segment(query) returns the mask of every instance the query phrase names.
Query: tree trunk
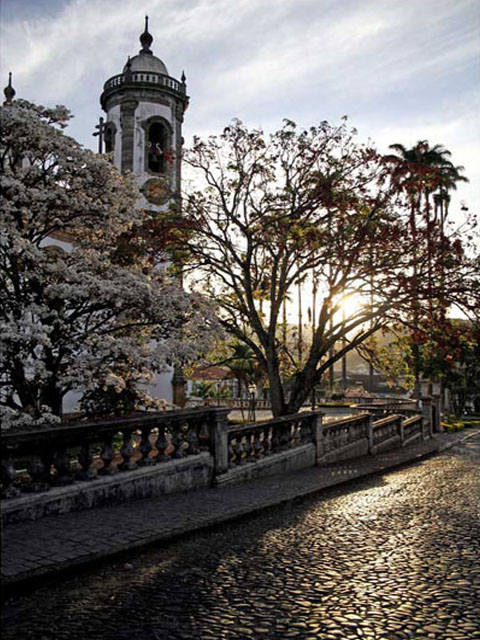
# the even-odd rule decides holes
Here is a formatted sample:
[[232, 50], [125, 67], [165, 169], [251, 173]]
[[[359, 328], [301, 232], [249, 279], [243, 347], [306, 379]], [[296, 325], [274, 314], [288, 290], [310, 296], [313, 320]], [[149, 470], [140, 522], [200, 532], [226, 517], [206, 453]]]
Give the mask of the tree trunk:
[[310, 396], [316, 381], [316, 367], [312, 360], [309, 360], [302, 371], [297, 374], [293, 385], [288, 403], [286, 407], [286, 414], [290, 414], [297, 413], [304, 403]]
[[283, 386], [279, 372], [278, 359], [276, 352], [271, 348], [267, 356], [268, 375], [270, 390], [271, 409], [274, 417], [278, 417], [286, 414], [287, 410], [285, 400]]
[[49, 407], [52, 414], [61, 417], [62, 415], [62, 403], [63, 395], [57, 387], [53, 384], [46, 387], [42, 392], [40, 396], [40, 403], [39, 410], [41, 410], [41, 406], [45, 405]]

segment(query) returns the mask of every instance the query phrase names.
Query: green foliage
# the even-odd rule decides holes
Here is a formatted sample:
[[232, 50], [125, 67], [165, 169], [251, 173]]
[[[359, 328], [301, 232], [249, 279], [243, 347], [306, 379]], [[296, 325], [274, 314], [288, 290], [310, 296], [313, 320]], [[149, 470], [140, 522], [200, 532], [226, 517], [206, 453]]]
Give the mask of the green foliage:
[[371, 337], [358, 347], [359, 354], [387, 379], [389, 387], [397, 386], [410, 391], [414, 388], [415, 379], [413, 371], [413, 354], [410, 334], [405, 333], [405, 328], [398, 324], [384, 331], [382, 341], [378, 333]]
[[215, 384], [211, 382], [199, 381], [200, 382], [195, 382], [193, 386], [192, 395], [199, 397], [203, 399], [213, 398], [215, 394]]
[[421, 348], [421, 361], [424, 374], [431, 379], [440, 380], [450, 391], [453, 408], [456, 416], [462, 416], [469, 397], [474, 390], [480, 388], [480, 330], [465, 321], [447, 319], [442, 326], [432, 328], [426, 336]]

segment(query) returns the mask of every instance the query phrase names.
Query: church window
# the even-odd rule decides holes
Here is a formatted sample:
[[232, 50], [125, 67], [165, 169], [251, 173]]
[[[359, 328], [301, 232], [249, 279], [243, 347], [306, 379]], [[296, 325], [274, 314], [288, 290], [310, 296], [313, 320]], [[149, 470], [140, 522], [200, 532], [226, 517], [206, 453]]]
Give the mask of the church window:
[[167, 129], [165, 125], [159, 122], [153, 122], [148, 129], [147, 150], [147, 154], [148, 170], [153, 173], [164, 173], [167, 171], [166, 160], [166, 155], [168, 155], [168, 141], [169, 137]]
[[115, 136], [116, 128], [114, 123], [110, 122], [106, 124], [104, 136], [105, 146], [105, 153], [109, 153], [113, 152], [115, 145]]

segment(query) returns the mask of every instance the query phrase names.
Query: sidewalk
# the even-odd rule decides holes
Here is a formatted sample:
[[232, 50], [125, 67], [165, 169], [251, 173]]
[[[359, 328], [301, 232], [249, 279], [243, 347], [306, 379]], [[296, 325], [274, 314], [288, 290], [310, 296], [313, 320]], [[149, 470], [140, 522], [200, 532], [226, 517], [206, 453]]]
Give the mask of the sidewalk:
[[155, 499], [44, 518], [34, 522], [8, 526], [4, 528], [1, 558], [1, 574], [3, 587], [20, 585], [25, 582], [116, 554], [217, 524], [304, 496], [372, 474], [384, 471], [443, 450], [480, 431], [468, 429], [458, 434], [436, 434], [434, 439], [416, 443], [397, 451], [387, 452], [377, 456], [367, 456], [325, 466], [310, 468], [282, 476], [274, 476], [223, 488], [212, 488], [175, 494]]

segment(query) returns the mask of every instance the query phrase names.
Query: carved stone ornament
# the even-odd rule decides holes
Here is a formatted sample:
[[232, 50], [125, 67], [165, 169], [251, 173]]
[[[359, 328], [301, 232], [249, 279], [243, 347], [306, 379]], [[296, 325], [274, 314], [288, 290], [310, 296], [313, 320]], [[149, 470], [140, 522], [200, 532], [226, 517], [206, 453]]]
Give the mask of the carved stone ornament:
[[144, 184], [141, 189], [148, 202], [157, 205], [165, 204], [170, 199], [171, 195], [169, 180], [165, 178], [149, 178]]

